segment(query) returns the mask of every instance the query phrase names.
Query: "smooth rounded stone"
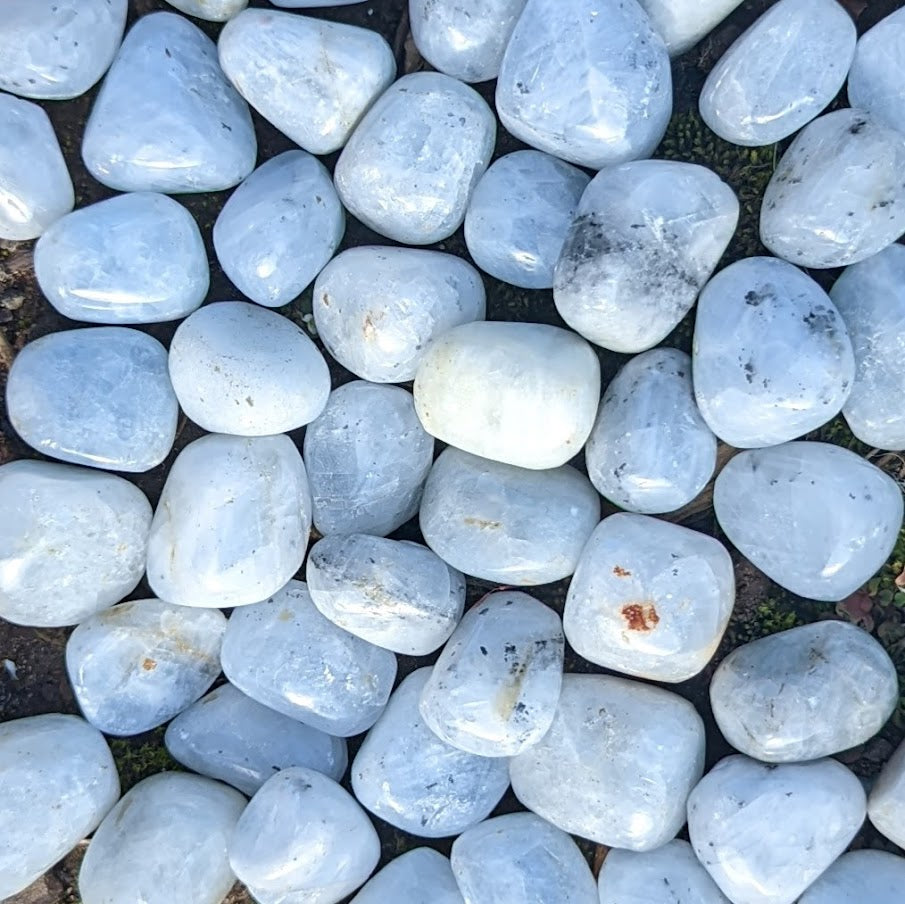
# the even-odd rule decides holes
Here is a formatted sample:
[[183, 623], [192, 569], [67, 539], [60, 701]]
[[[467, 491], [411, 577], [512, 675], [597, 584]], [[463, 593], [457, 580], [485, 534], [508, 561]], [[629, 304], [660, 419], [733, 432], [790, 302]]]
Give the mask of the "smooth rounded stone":
[[733, 564], [727, 551], [717, 539], [681, 526], [642, 515], [618, 513], [605, 518], [594, 531], [585, 546], [567, 594], [563, 618], [566, 637], [577, 653], [589, 661], [629, 675], [657, 681], [678, 682], [691, 678], [705, 667], [718, 647], [733, 610], [735, 591]]
[[229, 847], [230, 863], [234, 872], [260, 904], [304, 904], [337, 904], [363, 883], [376, 867], [380, 856], [380, 842], [370, 819], [350, 794], [331, 779], [313, 770], [302, 767], [291, 767], [276, 774], [259, 790], [241, 815]]
[[801, 764], [763, 764], [740, 754], [722, 759], [696, 786], [688, 798], [688, 833], [696, 855], [725, 895], [735, 904], [794, 904], [802, 893], [844, 851], [861, 826], [865, 816], [865, 794], [860, 782], [848, 769], [835, 760], [823, 759]]
[[852, 106], [870, 113], [876, 120], [893, 129], [905, 131], [905, 46], [905, 10], [899, 9], [887, 16], [859, 38], [848, 77], [847, 91], [849, 100]]
[[635, 353], [649, 349], [665, 338], [691, 309], [698, 294], [714, 270], [735, 231], [740, 205], [731, 189], [710, 169], [690, 163], [647, 159], [605, 169], [594, 178], [582, 196], [557, 263], [554, 278], [554, 300], [558, 311], [567, 324], [593, 343], [616, 352]]
[[64, 317], [83, 322], [124, 324], [166, 321], [184, 318], [202, 304], [209, 288], [209, 268], [204, 244], [195, 220], [185, 207], [163, 194], [141, 192], [116, 196], [70, 213], [52, 225], [35, 246], [34, 257], [35, 274], [44, 296]]
[[636, 0], [528, 0], [505, 51], [496, 88], [496, 108], [504, 128], [521, 141], [570, 162], [596, 169], [651, 155], [663, 136], [672, 111], [672, 83], [667, 49]]
[[126, 736], [148, 731], [170, 720], [200, 698], [211, 686], [220, 672], [219, 654], [227, 618], [218, 610], [205, 610], [167, 604], [154, 598], [119, 604], [92, 616], [81, 623], [70, 636], [66, 646], [66, 669], [76, 700], [87, 721], [108, 735]]
[[117, 476], [50, 462], [19, 460], [0, 466], [0, 510], [7, 514], [0, 523], [0, 618], [16, 624], [39, 627], [61, 627], [78, 623], [132, 593], [144, 573], [148, 535], [152, 513], [148, 500], [136, 486]]
[[423, 489], [433, 458], [434, 441], [424, 430], [416, 416], [412, 394], [401, 388], [353, 381], [335, 389], [330, 395], [323, 411], [306, 429], [303, 449], [312, 490], [315, 527], [323, 535], [361, 533], [383, 536], [394, 531], [417, 513]]
[[304, 583], [292, 579], [282, 590], [263, 602], [236, 610], [230, 618], [222, 646], [221, 661], [224, 673], [236, 687], [265, 706], [317, 729], [339, 737], [351, 736], [367, 730], [384, 710], [395, 679], [397, 666], [395, 655], [345, 631], [332, 623], [317, 610]]
[[745, 146], [769, 145], [792, 135], [824, 110], [842, 88], [855, 52], [857, 34], [853, 19], [837, 0], [778, 0], [725, 53], [710, 72], [700, 94], [699, 109], [704, 122], [719, 136], [732, 143]]
[[765, 191], [760, 215], [760, 238], [769, 251], [802, 267], [825, 268], [845, 266], [866, 259], [895, 241], [905, 230], [905, 184], [900, 176], [905, 167], [905, 135], [895, 132], [861, 110], [843, 109], [824, 115], [803, 128], [781, 158]]
[[905, 742], [903, 742], [886, 763], [871, 790], [868, 801], [868, 816], [875, 828], [894, 843], [901, 847], [905, 846]]
[[281, 588], [302, 565], [311, 526], [311, 499], [304, 464], [292, 441], [286, 436], [244, 438], [210, 434], [187, 445], [175, 460], [164, 485], [151, 528], [147, 568], [148, 583], [160, 598], [180, 605], [223, 608], [256, 603]]
[[829, 294], [847, 326], [854, 351], [855, 374], [850, 395], [843, 408], [843, 414], [854, 436], [873, 448], [896, 450], [905, 449], [905, 413], [900, 403], [905, 393], [905, 246], [893, 244], [877, 254], [847, 268], [836, 281]]
[[654, 29], [663, 40], [671, 57], [679, 56], [691, 48], [728, 16], [741, 4], [742, 0], [638, 0], [639, 4], [648, 16]]
[[83, 137], [82, 156], [89, 173], [104, 185], [122, 191], [157, 191], [167, 193], [219, 191], [237, 185], [255, 166], [257, 143], [248, 107], [229, 82], [218, 64], [216, 46], [204, 33], [184, 17], [174, 13], [160, 12], [141, 17], [128, 33], [94, 103]]
[[477, 184], [466, 214], [464, 230], [469, 253], [481, 269], [493, 276], [518, 287], [534, 289], [548, 289], [553, 287], [554, 270], [581, 196], [590, 180], [584, 172], [541, 151], [523, 150], [503, 156], [493, 163]]
[[175, 439], [179, 410], [167, 368], [167, 351], [156, 339], [137, 330], [114, 326], [69, 330], [47, 334], [27, 344], [17, 355], [9, 372], [6, 395], [9, 419], [21, 439], [40, 452], [66, 462], [125, 472], [144, 472], [161, 463], [169, 453]]
[[799, 900], [799, 904], [851, 904], [858, 901], [868, 901], [872, 904], [899, 904], [902, 898], [902, 890], [905, 885], [905, 858], [877, 850], [857, 850], [842, 855], [804, 894]]
[[22, 241], [37, 238], [58, 219], [71, 211], [74, 205], [74, 191], [71, 179], [52, 125], [47, 115], [38, 105], [7, 95], [0, 94], [0, 239]]
[[855, 359], [846, 324], [826, 292], [806, 273], [780, 259], [754, 256], [737, 262], [718, 273], [704, 288], [698, 302], [693, 345], [694, 390], [698, 407], [709, 428], [723, 441], [735, 447], [746, 448], [776, 445], [811, 432], [836, 416], [848, 398], [855, 377]]
[[717, 441], [698, 410], [693, 391], [690, 357], [684, 352], [670, 348], [656, 348], [636, 356], [626, 363], [605, 389], [595, 423], [585, 448], [586, 467], [592, 483], [603, 496], [626, 510], [646, 514], [658, 514], [677, 510], [695, 499], [712, 477], [716, 463]]
[[127, 901], [140, 901], [144, 904], [171, 904], [180, 900], [197, 904], [220, 904], [236, 880], [228, 860], [228, 844], [246, 802], [238, 792], [221, 784], [199, 776], [177, 772], [153, 775], [134, 786], [113, 809], [100, 826], [88, 846], [79, 874], [79, 892], [83, 904], [123, 904]]
[[716, 480], [713, 499], [717, 520], [731, 543], [758, 568], [783, 587], [800, 596], [823, 601], [840, 601], [858, 589], [882, 567], [892, 550], [902, 522], [903, 506], [902, 493], [892, 478], [856, 454], [835, 445], [813, 442], [798, 442], [740, 453], [728, 462]]
[[247, 6], [248, 0], [165, 0], [173, 7], [189, 15], [209, 21], [224, 22], [239, 14]]
[[345, 250], [330, 261], [317, 277], [313, 294], [313, 313], [318, 335], [331, 355], [344, 367], [363, 379], [379, 383], [393, 383], [413, 380], [426, 347], [433, 339], [455, 326], [484, 318], [486, 305], [484, 284], [478, 271], [465, 260], [454, 255], [430, 250], [381, 246], [365, 246]]
[[447, 563], [467, 574], [498, 584], [528, 586], [561, 580], [574, 572], [584, 545], [600, 519], [600, 499], [584, 474], [569, 466], [541, 471], [533, 471], [483, 459], [450, 447], [437, 458], [426, 483], [419, 516], [420, 527], [426, 543]]
[[685, 822], [686, 798], [703, 772], [705, 740], [703, 721], [689, 702], [669, 691], [613, 676], [566, 674], [552, 728], [538, 744], [509, 761], [513, 791], [523, 805], [563, 830], [608, 846], [645, 852], [672, 840]]
[[351, 135], [335, 167], [334, 178], [339, 196], [350, 213], [379, 234], [404, 244], [419, 245], [431, 244], [447, 238], [462, 224], [474, 186], [489, 164], [495, 144], [496, 119], [485, 101], [472, 89], [453, 78], [436, 72], [420, 72], [403, 76], [380, 96]]
[[434, 734], [421, 718], [418, 708], [419, 699], [430, 674], [430, 667], [411, 672], [393, 693], [383, 714], [365, 738], [352, 764], [351, 775], [352, 788], [358, 801], [374, 814], [397, 828], [424, 838], [433, 838], [457, 835], [486, 818], [502, 797], [510, 782], [506, 759], [475, 756], [447, 744]]
[[465, 904], [447, 858], [435, 850], [425, 847], [418, 847], [398, 856], [372, 877], [352, 900], [350, 904], [386, 904], [391, 901], [400, 904]]
[[453, 844], [451, 858], [453, 872], [466, 901], [484, 904], [521, 904], [529, 901], [533, 904], [598, 904], [595, 882], [587, 863], [574, 841], [564, 832], [532, 813], [510, 813], [486, 821], [465, 831]]
[[98, 826], [119, 797], [120, 785], [113, 757], [101, 733], [80, 718], [72, 715], [48, 714], [7, 721], [0, 725], [0, 816], [6, 829], [0, 836], [0, 898], [7, 899], [24, 889], [71, 850]]
[[450, 567], [428, 548], [417, 543], [357, 534], [325, 536], [312, 547], [306, 563], [306, 579], [312, 600], [322, 614], [343, 629], [374, 644], [401, 654], [416, 656], [428, 655], [445, 643], [461, 619], [464, 607], [466, 586], [463, 575]]

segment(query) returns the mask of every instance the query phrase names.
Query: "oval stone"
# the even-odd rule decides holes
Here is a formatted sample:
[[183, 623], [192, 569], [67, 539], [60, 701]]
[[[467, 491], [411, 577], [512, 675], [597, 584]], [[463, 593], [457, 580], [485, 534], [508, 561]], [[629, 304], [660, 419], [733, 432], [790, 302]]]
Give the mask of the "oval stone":
[[[650, 18], [652, 26], [663, 40], [671, 57], [679, 56], [691, 48], [728, 16], [741, 4], [742, 0], [639, 0], [640, 5]], [[710, 904], [709, 900], [700, 904]]]
[[905, 846], [905, 741], [896, 750], [884, 766], [876, 782], [872, 787], [868, 801], [868, 815], [873, 826], [887, 838], [900, 847]]
[[172, 6], [189, 15], [209, 21], [220, 22], [225, 22], [246, 8], [248, 0], [165, 0]]
[[417, 847], [395, 858], [369, 880], [352, 900], [350, 904], [386, 904], [392, 902], [411, 904], [465, 904], [447, 858], [435, 850], [425, 847]]
[[842, 855], [804, 894], [799, 900], [799, 904], [848, 904], [855, 901], [868, 901], [872, 904], [897, 904], [901, 899], [903, 886], [905, 882], [905, 858], [879, 850], [856, 850]]

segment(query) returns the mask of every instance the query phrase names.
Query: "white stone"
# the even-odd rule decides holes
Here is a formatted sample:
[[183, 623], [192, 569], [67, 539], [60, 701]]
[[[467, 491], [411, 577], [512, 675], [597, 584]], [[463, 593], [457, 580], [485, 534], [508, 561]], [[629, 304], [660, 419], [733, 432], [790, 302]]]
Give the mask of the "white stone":
[[885, 765], [871, 791], [868, 802], [868, 815], [871, 822], [882, 834], [901, 847], [905, 845], [905, 741], [897, 749]]
[[381, 819], [402, 830], [424, 838], [432, 838], [456, 835], [486, 818], [502, 797], [509, 783], [506, 759], [475, 756], [446, 744], [427, 727], [418, 712], [418, 700], [431, 672], [428, 667], [411, 672], [394, 692], [384, 713], [365, 738], [352, 764], [351, 781], [355, 795], [361, 804]]
[[141, 192], [116, 196], [70, 213], [52, 225], [41, 237], [34, 250], [35, 274], [44, 296], [63, 316], [82, 322], [126, 324], [175, 320], [187, 316], [202, 304], [209, 288], [209, 269], [205, 247], [194, 217], [181, 205], [165, 195]]
[[519, 140], [568, 161], [595, 169], [651, 155], [665, 132], [672, 108], [672, 85], [667, 47], [654, 31], [646, 15], [635, 0], [529, 0], [505, 51], [496, 88], [496, 107], [503, 126]]
[[83, 904], [111, 904], [115, 902], [140, 901], [144, 904], [171, 904], [182, 901], [198, 904], [220, 904], [236, 880], [228, 861], [228, 842], [245, 805], [245, 799], [233, 789], [199, 776], [180, 773], [163, 773], [149, 777], [130, 790], [105, 819], [90, 842], [79, 873], [79, 892]]
[[573, 574], [583, 547], [600, 519], [600, 500], [587, 478], [570, 465], [538, 472], [482, 459], [451, 447], [440, 454], [428, 477], [420, 511], [420, 527], [426, 543], [446, 562], [467, 574], [500, 584], [530, 586], [559, 580]]
[[903, 504], [900, 488], [888, 475], [856, 454], [838, 446], [813, 442], [797, 442], [737, 454], [718, 476], [714, 490], [714, 507], [718, 522], [732, 544], [758, 568], [786, 589], [806, 598], [829, 601], [842, 600], [863, 585], [883, 566], [892, 550], [902, 522]]
[[307, 427], [304, 442], [304, 454], [312, 490], [315, 526], [322, 535], [359, 533], [386, 536], [417, 514], [424, 484], [432, 463], [434, 442], [421, 425], [416, 415], [412, 395], [402, 388], [353, 381], [331, 392], [322, 414]]
[[147, 334], [125, 327], [95, 327], [47, 334], [27, 344], [14, 359], [7, 382], [6, 400], [10, 422], [23, 440], [42, 453], [69, 463], [127, 472], [144, 472], [163, 462], [173, 446], [178, 418], [178, 405], [167, 369], [167, 351], [157, 340]]
[[180, 605], [223, 608], [256, 603], [282, 587], [302, 564], [311, 526], [311, 499], [304, 464], [292, 441], [284, 436], [244, 438], [210, 434], [187, 445], [175, 460], [164, 485], [151, 529], [147, 570], [149, 585], [160, 598]]
[[225, 22], [246, 8], [248, 0], [166, 0], [170, 5], [183, 12], [195, 17], [216, 22]]
[[801, 764], [763, 764], [737, 754], [721, 760], [696, 786], [688, 799], [688, 832], [697, 857], [733, 904], [791, 904], [846, 848], [859, 829], [865, 817], [865, 796], [860, 781], [836, 760], [823, 759]]
[[215, 44], [198, 28], [179, 14], [162, 12], [144, 16], [129, 31], [98, 94], [86, 126], [82, 146], [82, 156], [89, 173], [106, 186], [122, 191], [158, 191], [166, 193], [219, 191], [236, 185], [253, 170], [256, 156], [256, 139], [248, 107], [220, 70]]
[[673, 348], [657, 348], [635, 356], [622, 367], [605, 390], [595, 423], [585, 448], [586, 465], [589, 477], [600, 493], [621, 508], [645, 514], [658, 514], [677, 510], [695, 499], [712, 477], [716, 463], [716, 438], [700, 414], [693, 394], [691, 360], [686, 353]]
[[316, 278], [313, 295], [313, 313], [318, 335], [331, 355], [346, 368], [363, 379], [381, 383], [396, 383], [414, 379], [418, 365], [429, 342], [452, 327], [475, 320], [483, 320], [485, 315], [485, 292], [480, 273], [465, 260], [451, 254], [421, 249], [381, 246], [366, 246], [347, 249], [331, 260]]
[[854, 56], [857, 35], [853, 19], [837, 0], [778, 0], [732, 45], [711, 70], [700, 94], [699, 106], [702, 119], [715, 132], [727, 141], [744, 146], [770, 145], [792, 135], [824, 110], [841, 89]]
[[47, 714], [0, 723], [0, 818], [6, 829], [0, 835], [0, 898], [5, 900], [23, 890], [75, 847], [77, 843], [95, 829], [120, 796], [120, 785], [113, 757], [101, 733], [75, 715]]
[[75, 624], [116, 602], [134, 590], [143, 575], [152, 511], [147, 499], [136, 486], [114, 475], [44, 461], [20, 460], [0, 466], [0, 510], [7, 514], [0, 522], [0, 617], [16, 624], [40, 627], [58, 627]]
[[255, 605], [237, 609], [229, 619], [221, 655], [222, 667], [229, 680], [247, 695], [268, 707], [327, 733], [344, 738], [367, 730], [384, 710], [396, 676], [396, 659], [393, 653], [364, 641], [333, 624], [316, 609], [304, 583], [293, 580], [271, 598]]
[[538, 323], [476, 321], [453, 328], [432, 342], [419, 364], [414, 386], [415, 407], [424, 428], [438, 439], [478, 456], [528, 469], [550, 469], [564, 464], [581, 450], [593, 426], [600, 395], [600, 367], [594, 350], [578, 336], [560, 328]]
[[868, 901], [872, 904], [899, 904], [902, 898], [902, 890], [905, 885], [905, 858], [877, 850], [857, 850], [842, 855], [804, 894], [799, 900], [799, 904], [848, 904], [859, 901]]
[[828, 268], [854, 264], [882, 250], [905, 232], [905, 184], [900, 176], [905, 167], [905, 135], [895, 132], [862, 110], [841, 109], [818, 118], [799, 133], [779, 162], [764, 193], [760, 221], [760, 237], [765, 246], [776, 255], [803, 267]]
[[522, 288], [552, 288], [555, 268], [581, 196], [590, 180], [583, 171], [540, 151], [522, 150], [503, 156], [493, 163], [477, 184], [466, 213], [464, 232], [469, 253], [481, 269], [499, 279]]
[[754, 256], [737, 262], [718, 273], [702, 291], [698, 304], [693, 346], [693, 371], [695, 395], [701, 415], [716, 435], [731, 446], [747, 448], [775, 445], [802, 436], [836, 417], [848, 398], [855, 377], [855, 360], [846, 324], [825, 291], [804, 272], [780, 259]]
[[695, 45], [739, 6], [742, 0], [637, 0], [651, 21], [651, 25], [663, 40], [671, 57], [679, 56]]
[[446, 642], [462, 617], [466, 587], [463, 575], [450, 567], [428, 548], [417, 543], [358, 534], [325, 536], [312, 547], [306, 563], [306, 579], [311, 597], [320, 612], [338, 626], [374, 644], [401, 654], [419, 656], [430, 654]]
[[605, 169], [592, 180], [582, 197], [554, 273], [554, 298], [557, 309], [567, 324], [591, 341], [615, 352], [634, 353], [653, 347], [671, 332], [689, 311], [734, 234], [739, 214], [738, 202], [732, 190], [711, 170], [695, 164], [647, 159]]
[[386, 904], [391, 901], [400, 904], [465, 904], [451, 869], [449, 859], [430, 848], [418, 847], [398, 856], [372, 877], [352, 900], [351, 904]]
[[334, 176], [339, 196], [349, 212], [378, 233], [398, 242], [414, 245], [432, 244], [448, 237], [462, 224], [473, 188], [489, 163], [495, 144], [496, 120], [487, 104], [473, 89], [450, 77], [436, 72], [420, 72], [403, 76], [388, 89], [367, 112], [348, 141], [336, 165]]
[[565, 674], [558, 708], [551, 729], [540, 743], [510, 760], [510, 774], [515, 795], [526, 807], [563, 830], [608, 846], [646, 852], [670, 841], [684, 824], [686, 798], [702, 774], [704, 762], [704, 724], [692, 705], [683, 698], [662, 689], [612, 676]]

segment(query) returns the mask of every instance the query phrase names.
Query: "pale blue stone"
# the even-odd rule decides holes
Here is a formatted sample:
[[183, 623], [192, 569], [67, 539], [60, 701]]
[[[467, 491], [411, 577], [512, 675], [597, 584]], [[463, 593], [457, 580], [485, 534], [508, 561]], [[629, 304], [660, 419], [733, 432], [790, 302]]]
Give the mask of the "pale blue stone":
[[883, 19], [863, 35], [858, 41], [848, 78], [847, 93], [851, 105], [871, 113], [877, 120], [898, 131], [905, 131], [905, 9], [898, 9]]
[[905, 858], [879, 850], [855, 850], [842, 855], [799, 899], [799, 904], [852, 904], [856, 902], [869, 902], [873, 904], [900, 904], [905, 886]]
[[877, 830], [899, 847], [905, 846], [905, 743], [901, 743], [886, 763], [871, 790], [868, 801], [868, 814], [870, 821]]
[[183, 12], [195, 17], [216, 22], [224, 22], [239, 14], [247, 6], [248, 0], [166, 0], [170, 5]]
[[639, 0], [639, 4], [647, 14], [654, 29], [664, 41], [671, 57], [679, 56], [691, 48], [728, 16], [741, 4], [742, 0]]
[[433, 849], [421, 847], [409, 851], [394, 859], [367, 882], [352, 900], [351, 904], [387, 904], [391, 902], [398, 904], [465, 904], [451, 868], [449, 859]]

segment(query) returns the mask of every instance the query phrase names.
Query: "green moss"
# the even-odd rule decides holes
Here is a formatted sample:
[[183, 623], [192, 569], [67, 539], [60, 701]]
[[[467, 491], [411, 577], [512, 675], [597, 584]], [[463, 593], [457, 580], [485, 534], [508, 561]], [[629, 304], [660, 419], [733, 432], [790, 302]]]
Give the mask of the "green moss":
[[813, 619], [804, 619], [798, 611], [794, 599], [790, 596], [783, 595], [767, 598], [752, 605], [736, 609], [727, 631], [727, 637], [730, 642], [730, 649], [757, 639], [796, 627]]
[[133, 737], [111, 739], [110, 745], [120, 778], [123, 793], [145, 778], [160, 772], [181, 770], [180, 766], [169, 754], [163, 742], [165, 728], [161, 727], [143, 735]]

